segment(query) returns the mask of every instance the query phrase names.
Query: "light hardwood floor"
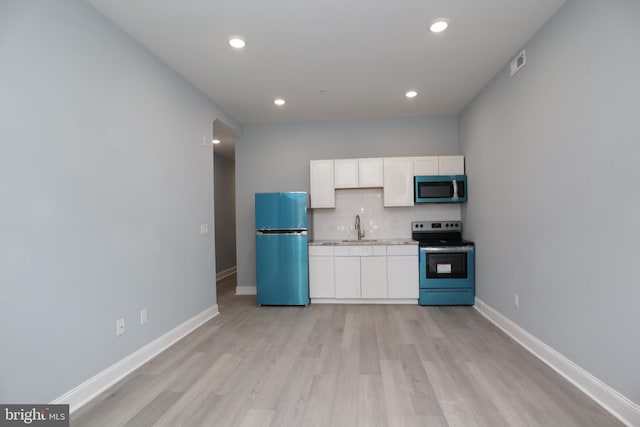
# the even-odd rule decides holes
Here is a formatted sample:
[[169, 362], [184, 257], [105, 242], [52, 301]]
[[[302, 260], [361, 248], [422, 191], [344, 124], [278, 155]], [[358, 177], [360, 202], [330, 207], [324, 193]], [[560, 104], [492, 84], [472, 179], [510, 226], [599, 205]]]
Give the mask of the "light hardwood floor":
[[426, 307], [403, 305], [312, 305], [308, 307], [257, 307], [253, 296], [234, 296], [235, 279], [234, 275], [218, 283], [219, 315], [112, 387], [72, 416], [72, 426], [324, 426], [619, 426], [617, 420], [469, 307]]

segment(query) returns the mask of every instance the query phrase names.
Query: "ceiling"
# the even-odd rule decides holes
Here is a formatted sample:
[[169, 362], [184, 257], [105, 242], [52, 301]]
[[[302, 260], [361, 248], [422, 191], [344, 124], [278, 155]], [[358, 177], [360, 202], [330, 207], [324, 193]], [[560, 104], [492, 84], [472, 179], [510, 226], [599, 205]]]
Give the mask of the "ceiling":
[[[528, 39], [556, 12], [565, 0], [198, 0], [86, 0], [243, 124], [278, 123], [300, 121], [458, 114], [490, 79], [515, 56]], [[451, 25], [444, 33], [432, 34], [427, 26], [437, 18], [446, 18]], [[241, 35], [248, 44], [243, 50], [234, 50], [226, 43], [229, 35]], [[407, 99], [404, 94], [409, 88], [418, 91], [418, 97]], [[277, 96], [287, 100], [283, 107], [276, 107], [272, 102]]]

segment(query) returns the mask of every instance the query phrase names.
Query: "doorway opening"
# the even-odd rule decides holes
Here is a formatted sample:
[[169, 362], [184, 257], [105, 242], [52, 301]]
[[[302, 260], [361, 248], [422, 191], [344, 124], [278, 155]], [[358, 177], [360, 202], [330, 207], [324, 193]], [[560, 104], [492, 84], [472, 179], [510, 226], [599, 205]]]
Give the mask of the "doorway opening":
[[213, 152], [214, 160], [214, 213], [215, 237], [216, 281], [226, 278], [236, 272], [236, 210], [235, 187], [236, 183], [235, 174], [235, 143], [236, 135], [233, 129], [217, 118], [213, 123], [213, 139], [221, 142], [214, 144]]

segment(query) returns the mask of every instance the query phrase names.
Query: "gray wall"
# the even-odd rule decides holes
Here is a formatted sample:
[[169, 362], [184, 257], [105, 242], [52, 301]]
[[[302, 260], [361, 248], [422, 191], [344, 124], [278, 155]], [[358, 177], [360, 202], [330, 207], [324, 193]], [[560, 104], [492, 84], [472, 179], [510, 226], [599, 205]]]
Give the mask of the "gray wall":
[[254, 196], [255, 192], [290, 191], [309, 191], [309, 160], [317, 159], [459, 154], [457, 123], [456, 117], [434, 118], [413, 118], [366, 120], [354, 120], [268, 125], [245, 126], [243, 135], [236, 140], [236, 156], [237, 198], [236, 202], [237, 232], [238, 286], [255, 286], [255, 263]]
[[[507, 317], [635, 402], [640, 404], [640, 311], [637, 306], [640, 299], [638, 238], [640, 234], [640, 191], [635, 187], [640, 181], [640, 124], [640, 79], [640, 1], [569, 0], [526, 46], [527, 65], [512, 79], [505, 67], [460, 116], [460, 139], [474, 193], [462, 215], [466, 217], [466, 235], [477, 242], [477, 296]], [[513, 293], [520, 294], [520, 310], [513, 307]]]
[[[221, 117], [228, 123], [236, 122], [83, 1], [1, 1], [0, 6], [0, 318], [0, 402], [49, 402], [157, 337], [216, 303], [213, 233], [201, 238], [200, 223], [213, 225], [212, 148], [202, 146], [203, 135], [211, 138], [213, 119]], [[124, 316], [127, 332], [116, 339], [115, 321]], [[139, 309], [148, 308], [149, 324], [139, 326]]]
[[227, 158], [216, 154], [214, 157], [215, 205], [215, 236], [216, 258], [216, 271], [217, 273], [236, 266], [236, 236], [235, 231], [236, 227], [235, 210], [235, 164], [234, 159]]

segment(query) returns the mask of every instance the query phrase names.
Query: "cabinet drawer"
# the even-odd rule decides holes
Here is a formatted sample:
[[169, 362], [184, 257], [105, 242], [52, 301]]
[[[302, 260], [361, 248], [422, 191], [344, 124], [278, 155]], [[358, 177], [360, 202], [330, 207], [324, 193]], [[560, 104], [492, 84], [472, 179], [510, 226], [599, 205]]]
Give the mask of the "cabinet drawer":
[[394, 255], [413, 255], [418, 256], [418, 245], [391, 245], [387, 247], [387, 255], [393, 256]]
[[355, 246], [335, 246], [335, 256], [386, 256], [386, 246], [380, 245], [359, 245]]
[[419, 305], [474, 305], [475, 293], [473, 288], [461, 289], [420, 289]]
[[350, 255], [355, 256], [382, 256], [386, 255], [386, 246], [351, 246], [349, 251]]
[[334, 249], [334, 254], [336, 257], [341, 256], [349, 256], [349, 246], [335, 246]]
[[334, 247], [332, 246], [317, 246], [313, 245], [315, 246], [309, 246], [308, 250], [308, 254], [311, 256], [333, 256], [334, 254]]

